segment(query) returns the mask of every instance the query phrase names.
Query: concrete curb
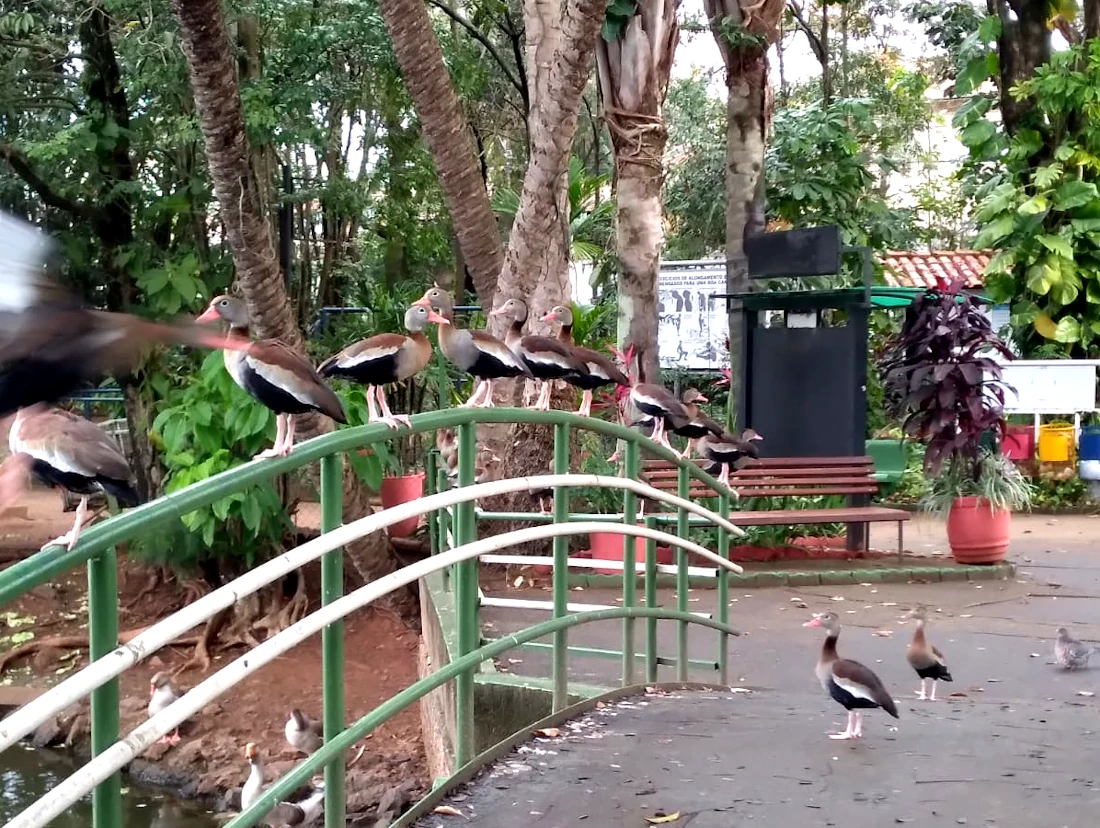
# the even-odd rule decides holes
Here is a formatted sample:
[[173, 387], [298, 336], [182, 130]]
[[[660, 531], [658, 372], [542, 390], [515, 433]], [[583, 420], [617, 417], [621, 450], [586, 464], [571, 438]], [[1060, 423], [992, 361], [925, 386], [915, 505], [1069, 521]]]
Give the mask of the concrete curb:
[[[920, 566], [903, 566], [890, 568], [807, 571], [779, 570], [749, 572], [739, 575], [731, 573], [728, 577], [730, 587], [750, 589], [754, 588], [846, 585], [864, 583], [895, 583], [1005, 580], [1015, 576], [1016, 568], [1010, 561], [986, 566], [966, 565]], [[571, 573], [568, 580], [569, 587], [612, 588], [621, 586], [622, 580], [619, 575], [607, 575]], [[692, 588], [713, 588], [716, 584], [717, 578], [700, 576], [689, 578]], [[676, 582], [674, 575], [658, 575], [658, 586], [674, 587]]]

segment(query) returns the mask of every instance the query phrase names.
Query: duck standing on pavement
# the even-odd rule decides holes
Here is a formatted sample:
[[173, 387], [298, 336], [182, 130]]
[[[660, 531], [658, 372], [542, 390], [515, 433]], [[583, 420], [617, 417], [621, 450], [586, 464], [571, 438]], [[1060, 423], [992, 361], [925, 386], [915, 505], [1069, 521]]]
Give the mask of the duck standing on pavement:
[[[922, 606], [912, 610], [906, 617], [917, 621], [917, 627], [907, 650], [907, 661], [921, 679], [921, 686], [917, 696], [921, 700], [935, 701], [937, 682], [941, 680], [949, 682], [953, 681], [942, 653], [927, 641], [925, 630], [927, 616], [926, 609]], [[931, 680], [931, 695], [926, 693], [925, 682]]]
[[839, 740], [858, 739], [862, 737], [862, 710], [880, 708], [896, 719], [900, 717], [893, 698], [873, 671], [856, 661], [840, 658], [836, 646], [841, 627], [838, 617], [832, 612], [814, 614], [814, 618], [802, 625], [806, 627], [823, 627], [827, 634], [815, 671], [822, 686], [831, 697], [848, 711], [847, 729], [841, 734], [829, 734], [829, 738]]

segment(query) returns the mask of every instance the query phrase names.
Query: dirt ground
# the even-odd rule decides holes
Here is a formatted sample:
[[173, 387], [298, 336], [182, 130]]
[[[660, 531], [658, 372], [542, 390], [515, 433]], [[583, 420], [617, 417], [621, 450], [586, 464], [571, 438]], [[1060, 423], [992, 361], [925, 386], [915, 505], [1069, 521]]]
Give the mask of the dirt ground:
[[[176, 789], [185, 795], [214, 801], [246, 779], [248, 766], [243, 756], [244, 745], [251, 740], [259, 746], [271, 779], [293, 765], [294, 755], [284, 737], [283, 728], [293, 706], [319, 719], [321, 672], [320, 636], [315, 636], [264, 667], [183, 728], [179, 745], [155, 745], [133, 769], [137, 778]], [[34, 623], [17, 629], [33, 631], [37, 642], [56, 637], [60, 643], [6, 665], [0, 681], [32, 685], [54, 683], [87, 663], [87, 652], [73, 641], [86, 635], [86, 590], [83, 570], [77, 570], [0, 609], [0, 636], [10, 635], [3, 617], [12, 612], [19, 619], [33, 618]], [[416, 680], [417, 634], [386, 611], [368, 610], [347, 617], [345, 629], [345, 686], [347, 721], [355, 720]], [[382, 797], [409, 799], [427, 783], [418, 707], [409, 708], [366, 738], [364, 752], [349, 772], [349, 812], [370, 812]], [[60, 494], [38, 489], [26, 492], [17, 507], [0, 516], [0, 568], [68, 530], [74, 514], [62, 512]], [[140, 630], [183, 606], [190, 598], [173, 580], [149, 591], [151, 569], [123, 558], [119, 566], [120, 630]], [[193, 647], [179, 645], [166, 648], [121, 676], [123, 732], [145, 720], [151, 675], [161, 669], [175, 670], [189, 660]], [[207, 677], [194, 668], [177, 676], [177, 685], [186, 688]], [[242, 655], [243, 647], [217, 651], [214, 668]], [[311, 596], [317, 596], [317, 570], [307, 573]], [[349, 754], [349, 762], [359, 753], [357, 745]]]

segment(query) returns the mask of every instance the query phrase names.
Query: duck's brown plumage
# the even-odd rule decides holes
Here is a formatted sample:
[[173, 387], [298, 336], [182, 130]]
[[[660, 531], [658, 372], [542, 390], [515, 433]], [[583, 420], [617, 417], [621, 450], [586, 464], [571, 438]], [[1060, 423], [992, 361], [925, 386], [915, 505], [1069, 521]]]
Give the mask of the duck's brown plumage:
[[54, 281], [46, 266], [56, 258], [57, 248], [49, 237], [21, 221], [0, 212], [0, 418], [37, 403], [53, 403], [84, 386], [97, 383], [106, 375], [127, 373], [146, 348], [161, 344], [178, 344], [209, 348], [241, 348], [247, 344], [235, 338], [228, 341], [195, 322], [154, 322], [126, 314], [89, 309]]
[[917, 626], [906, 652], [907, 661], [921, 679], [921, 687], [918, 694], [921, 699], [926, 698], [925, 680], [933, 680], [932, 700], [935, 700], [936, 681], [953, 681], [952, 677], [943, 654], [927, 640], [925, 627], [927, 618], [926, 610], [921, 606], [909, 613], [909, 618], [916, 620]]

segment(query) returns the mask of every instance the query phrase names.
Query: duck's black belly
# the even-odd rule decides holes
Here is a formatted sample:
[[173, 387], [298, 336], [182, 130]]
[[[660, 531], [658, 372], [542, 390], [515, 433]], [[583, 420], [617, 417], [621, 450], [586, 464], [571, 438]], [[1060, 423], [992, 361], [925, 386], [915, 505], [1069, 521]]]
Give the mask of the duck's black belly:
[[100, 492], [101, 488], [96, 479], [75, 473], [63, 471], [55, 468], [40, 459], [34, 458], [31, 471], [33, 476], [43, 484], [51, 487], [64, 489], [79, 495], [91, 495]]
[[507, 363], [484, 351], [478, 350], [478, 356], [466, 371], [478, 379], [492, 379], [518, 376], [525, 372], [516, 365]]
[[668, 412], [664, 406], [644, 400], [635, 397], [633, 401], [637, 409], [642, 413], [651, 417], [663, 419], [667, 416]]
[[829, 681], [828, 686], [830, 695], [833, 699], [844, 707], [849, 710], [856, 709], [871, 709], [879, 707], [878, 703], [852, 694], [840, 686], [834, 681]]
[[277, 414], [300, 414], [313, 410], [317, 410], [315, 406], [303, 402], [279, 386], [270, 382], [253, 370], [247, 369], [242, 372], [243, 387], [246, 391], [265, 406]]
[[946, 667], [938, 663], [936, 663], [929, 667], [915, 670], [919, 677], [923, 679], [931, 679], [948, 681], [952, 681], [950, 674]]

